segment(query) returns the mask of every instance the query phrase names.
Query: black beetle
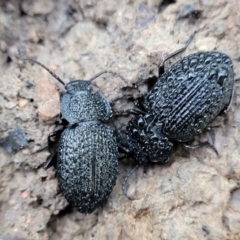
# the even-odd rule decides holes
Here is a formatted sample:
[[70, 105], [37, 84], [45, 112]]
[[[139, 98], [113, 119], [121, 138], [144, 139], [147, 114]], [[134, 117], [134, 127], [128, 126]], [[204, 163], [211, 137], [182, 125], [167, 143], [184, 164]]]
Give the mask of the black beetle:
[[[66, 91], [61, 100], [61, 110], [62, 118], [67, 121], [67, 126], [49, 135], [48, 142], [49, 150], [54, 152], [45, 163], [44, 168], [46, 169], [56, 161], [57, 169], [57, 175], [60, 189], [64, 196], [72, 206], [82, 213], [91, 213], [107, 199], [115, 185], [118, 171], [118, 149], [116, 137], [112, 129], [101, 123], [108, 120], [112, 115], [111, 105], [101, 93], [92, 91], [91, 81], [105, 73], [117, 74], [110, 71], [104, 71], [96, 75], [88, 81], [84, 80], [80, 80], [72, 81], [65, 85], [63, 81], [50, 70], [42, 64], [35, 60], [27, 58], [26, 59], [43, 67], [61, 83], [65, 86]], [[125, 81], [119, 74], [118, 76]], [[52, 138], [56, 139], [53, 142]]]
[[[125, 178], [123, 182], [123, 192], [126, 194], [124, 187], [126, 181], [133, 171], [141, 164], [147, 165], [148, 163], [153, 162], [164, 164], [168, 163], [172, 148], [175, 142], [187, 143], [193, 140], [195, 136], [199, 134], [221, 113], [228, 109], [232, 99], [234, 88], [234, 75], [232, 62], [230, 58], [225, 54], [217, 52], [198, 52], [185, 57], [174, 64], [164, 73], [164, 62], [171, 57], [184, 50], [184, 48], [168, 56], [159, 67], [159, 78], [155, 84], [144, 98], [143, 103], [139, 109], [134, 109], [129, 112], [136, 116], [128, 122], [125, 135], [120, 134], [119, 141], [119, 146], [126, 156], [130, 157], [137, 161], [137, 165]], [[205, 145], [205, 142], [198, 145]], [[212, 148], [216, 151], [213, 145]]]

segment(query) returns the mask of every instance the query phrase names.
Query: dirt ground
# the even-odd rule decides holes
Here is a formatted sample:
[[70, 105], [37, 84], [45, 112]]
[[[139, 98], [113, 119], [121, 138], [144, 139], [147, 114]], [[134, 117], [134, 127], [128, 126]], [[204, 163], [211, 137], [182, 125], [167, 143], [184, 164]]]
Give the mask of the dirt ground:
[[[37, 59], [66, 81], [80, 79], [88, 79], [98, 72], [107, 69], [121, 73], [131, 83], [136, 83], [158, 76], [158, 65], [166, 55], [182, 47], [191, 34], [197, 31], [193, 41], [186, 51], [168, 62], [167, 66], [183, 56], [199, 51], [216, 50], [229, 54], [234, 63], [235, 79], [240, 79], [240, 47], [240, 1], [190, 0], [163, 1], [157, 0], [110, 0], [68, 0], [0, 0], [0, 62], [1, 84], [0, 90], [1, 138], [7, 137], [11, 130], [20, 127], [26, 135], [29, 146], [15, 153], [10, 153], [0, 147], [0, 240], [38, 240], [117, 239], [160, 239], [165, 240], [240, 239], [240, 154], [239, 150], [240, 138], [240, 83], [236, 82], [236, 92], [232, 106], [226, 116], [217, 117], [217, 126], [208, 135], [219, 152], [219, 157], [210, 149], [185, 150], [180, 145], [171, 156], [173, 163], [169, 166], [152, 165], [144, 176], [142, 167], [128, 180], [128, 195], [135, 199], [129, 201], [121, 190], [122, 178], [134, 167], [129, 161], [120, 162], [118, 179], [108, 202], [89, 215], [84, 215], [71, 208], [60, 192], [53, 166], [46, 171], [41, 166], [49, 153], [45, 151], [32, 155], [30, 154], [44, 145], [48, 135], [54, 128], [59, 112], [59, 83], [41, 67], [20, 60], [18, 53]], [[122, 94], [125, 83], [110, 74], [95, 81], [102, 93], [110, 100]], [[130, 103], [120, 102], [118, 108], [130, 106]]]

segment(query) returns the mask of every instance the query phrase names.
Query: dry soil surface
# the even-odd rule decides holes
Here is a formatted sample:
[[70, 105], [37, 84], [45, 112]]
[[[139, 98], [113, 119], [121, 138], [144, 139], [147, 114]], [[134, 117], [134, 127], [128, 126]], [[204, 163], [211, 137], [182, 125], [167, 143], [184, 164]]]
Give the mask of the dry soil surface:
[[[219, 157], [209, 148], [186, 150], [180, 145], [171, 156], [173, 162], [170, 166], [151, 165], [144, 176], [142, 167], [128, 179], [127, 192], [132, 201], [122, 194], [121, 186], [123, 177], [134, 167], [130, 161], [120, 162], [117, 182], [107, 202], [89, 215], [82, 214], [71, 208], [58, 189], [58, 183], [53, 166], [46, 171], [40, 167], [48, 155], [48, 151], [30, 154], [45, 144], [48, 134], [55, 129], [55, 122], [59, 115], [59, 83], [43, 69], [36, 65], [21, 60], [17, 53], [34, 58], [43, 63], [67, 82], [73, 79], [88, 79], [98, 72], [107, 69], [121, 73], [131, 83], [139, 83], [158, 76], [158, 64], [170, 53], [182, 47], [191, 34], [197, 31], [193, 41], [186, 51], [168, 62], [167, 67], [181, 57], [199, 51], [217, 50], [228, 54], [233, 61], [236, 80], [240, 78], [240, 47], [240, 4], [238, 0], [223, 1], [209, 0], [178, 0], [174, 1], [146, 0], [98, 0], [34, 0], [0, 0], [0, 71], [1, 75], [0, 106], [1, 119], [0, 124], [1, 138], [6, 137], [11, 130], [18, 126], [25, 132], [29, 146], [15, 153], [8, 153], [4, 148], [0, 148], [0, 239], [9, 240], [32, 239], [37, 240], [118, 239], [160, 239], [167, 240], [240, 239], [240, 155], [239, 151], [240, 137], [240, 93], [239, 82], [236, 82], [236, 91], [230, 111], [224, 116], [218, 117], [215, 128], [207, 134], [219, 152]], [[122, 94], [125, 83], [110, 74], [98, 79], [96, 83], [104, 95], [110, 100]], [[131, 102], [119, 102], [118, 108], [131, 106]], [[143, 84], [140, 90], [145, 91], [147, 87]]]

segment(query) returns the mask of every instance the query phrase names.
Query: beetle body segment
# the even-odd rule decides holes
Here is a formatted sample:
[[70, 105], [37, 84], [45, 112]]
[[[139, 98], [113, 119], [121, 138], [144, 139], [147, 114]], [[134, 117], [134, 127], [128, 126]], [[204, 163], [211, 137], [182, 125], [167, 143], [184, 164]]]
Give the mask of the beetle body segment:
[[[61, 104], [62, 128], [50, 134], [48, 138], [48, 149], [51, 154], [43, 165], [45, 169], [53, 165], [57, 165], [57, 174], [60, 188], [62, 193], [72, 206], [76, 207], [81, 213], [92, 213], [104, 201], [108, 198], [116, 182], [118, 170], [118, 153], [117, 138], [111, 128], [102, 123], [106, 121], [112, 116], [112, 111], [111, 106], [107, 99], [99, 92], [93, 92], [91, 82], [98, 77], [104, 74], [109, 73], [116, 75], [116, 73], [111, 71], [103, 71], [97, 74], [89, 80], [78, 80], [72, 81], [67, 84], [53, 72], [40, 62], [30, 58], [25, 58], [25, 60], [38, 64], [49, 72], [57, 80], [64, 85], [66, 92], [61, 99]], [[118, 76], [124, 80], [119, 74]]]
[[200, 52], [185, 57], [174, 64], [161, 76], [145, 98], [143, 106], [146, 114], [140, 114], [132, 119], [128, 124], [126, 129], [127, 141], [129, 153], [140, 163], [147, 162], [157, 162], [164, 163], [168, 161], [174, 141], [185, 142], [192, 140], [195, 136], [199, 134], [223, 111], [227, 109], [231, 101], [234, 85], [234, 75], [232, 61], [227, 55], [217, 52]]
[[63, 118], [67, 120], [70, 124], [63, 132], [60, 138], [57, 151], [57, 172], [61, 191], [70, 204], [75, 207], [82, 213], [90, 213], [96, 209], [100, 204], [108, 198], [116, 182], [118, 170], [118, 153], [117, 140], [111, 128], [103, 124], [102, 122], [109, 119], [112, 114], [110, 103], [98, 92], [93, 92], [90, 82], [81, 80], [69, 82], [66, 86], [66, 92], [62, 98], [61, 103], [61, 111]]
[[60, 188], [64, 196], [70, 203], [73, 206], [82, 213], [90, 213], [94, 210], [104, 201], [108, 198], [115, 184], [118, 171], [118, 158], [117, 143], [112, 130], [108, 126], [95, 122], [84, 122], [69, 127], [65, 129], [61, 136], [57, 152], [57, 172]]
[[111, 117], [112, 113], [111, 107], [109, 103], [106, 99], [101, 93], [97, 92], [93, 93], [92, 90], [91, 84], [86, 81], [82, 80], [78, 80], [70, 82], [66, 86], [66, 92], [63, 96], [61, 102], [61, 109], [62, 117], [68, 121], [71, 124], [82, 122], [95, 120], [104, 121], [108, 120]]

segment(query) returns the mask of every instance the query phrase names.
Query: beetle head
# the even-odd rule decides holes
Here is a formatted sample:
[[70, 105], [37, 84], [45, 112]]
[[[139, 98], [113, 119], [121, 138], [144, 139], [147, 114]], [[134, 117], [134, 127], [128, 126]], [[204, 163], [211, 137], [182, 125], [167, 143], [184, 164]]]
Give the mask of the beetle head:
[[87, 81], [83, 80], [75, 80], [70, 82], [65, 86], [67, 94], [68, 93], [72, 93], [81, 92], [85, 93], [83, 92], [91, 92], [92, 90], [91, 84]]
[[158, 162], [163, 164], [167, 163], [172, 149], [173, 144], [169, 140], [162, 131], [162, 123], [159, 123], [155, 117], [151, 114], [147, 114], [145, 115], [141, 115], [137, 116], [130, 121], [126, 129], [129, 147], [134, 159], [140, 163], [149, 162]]

